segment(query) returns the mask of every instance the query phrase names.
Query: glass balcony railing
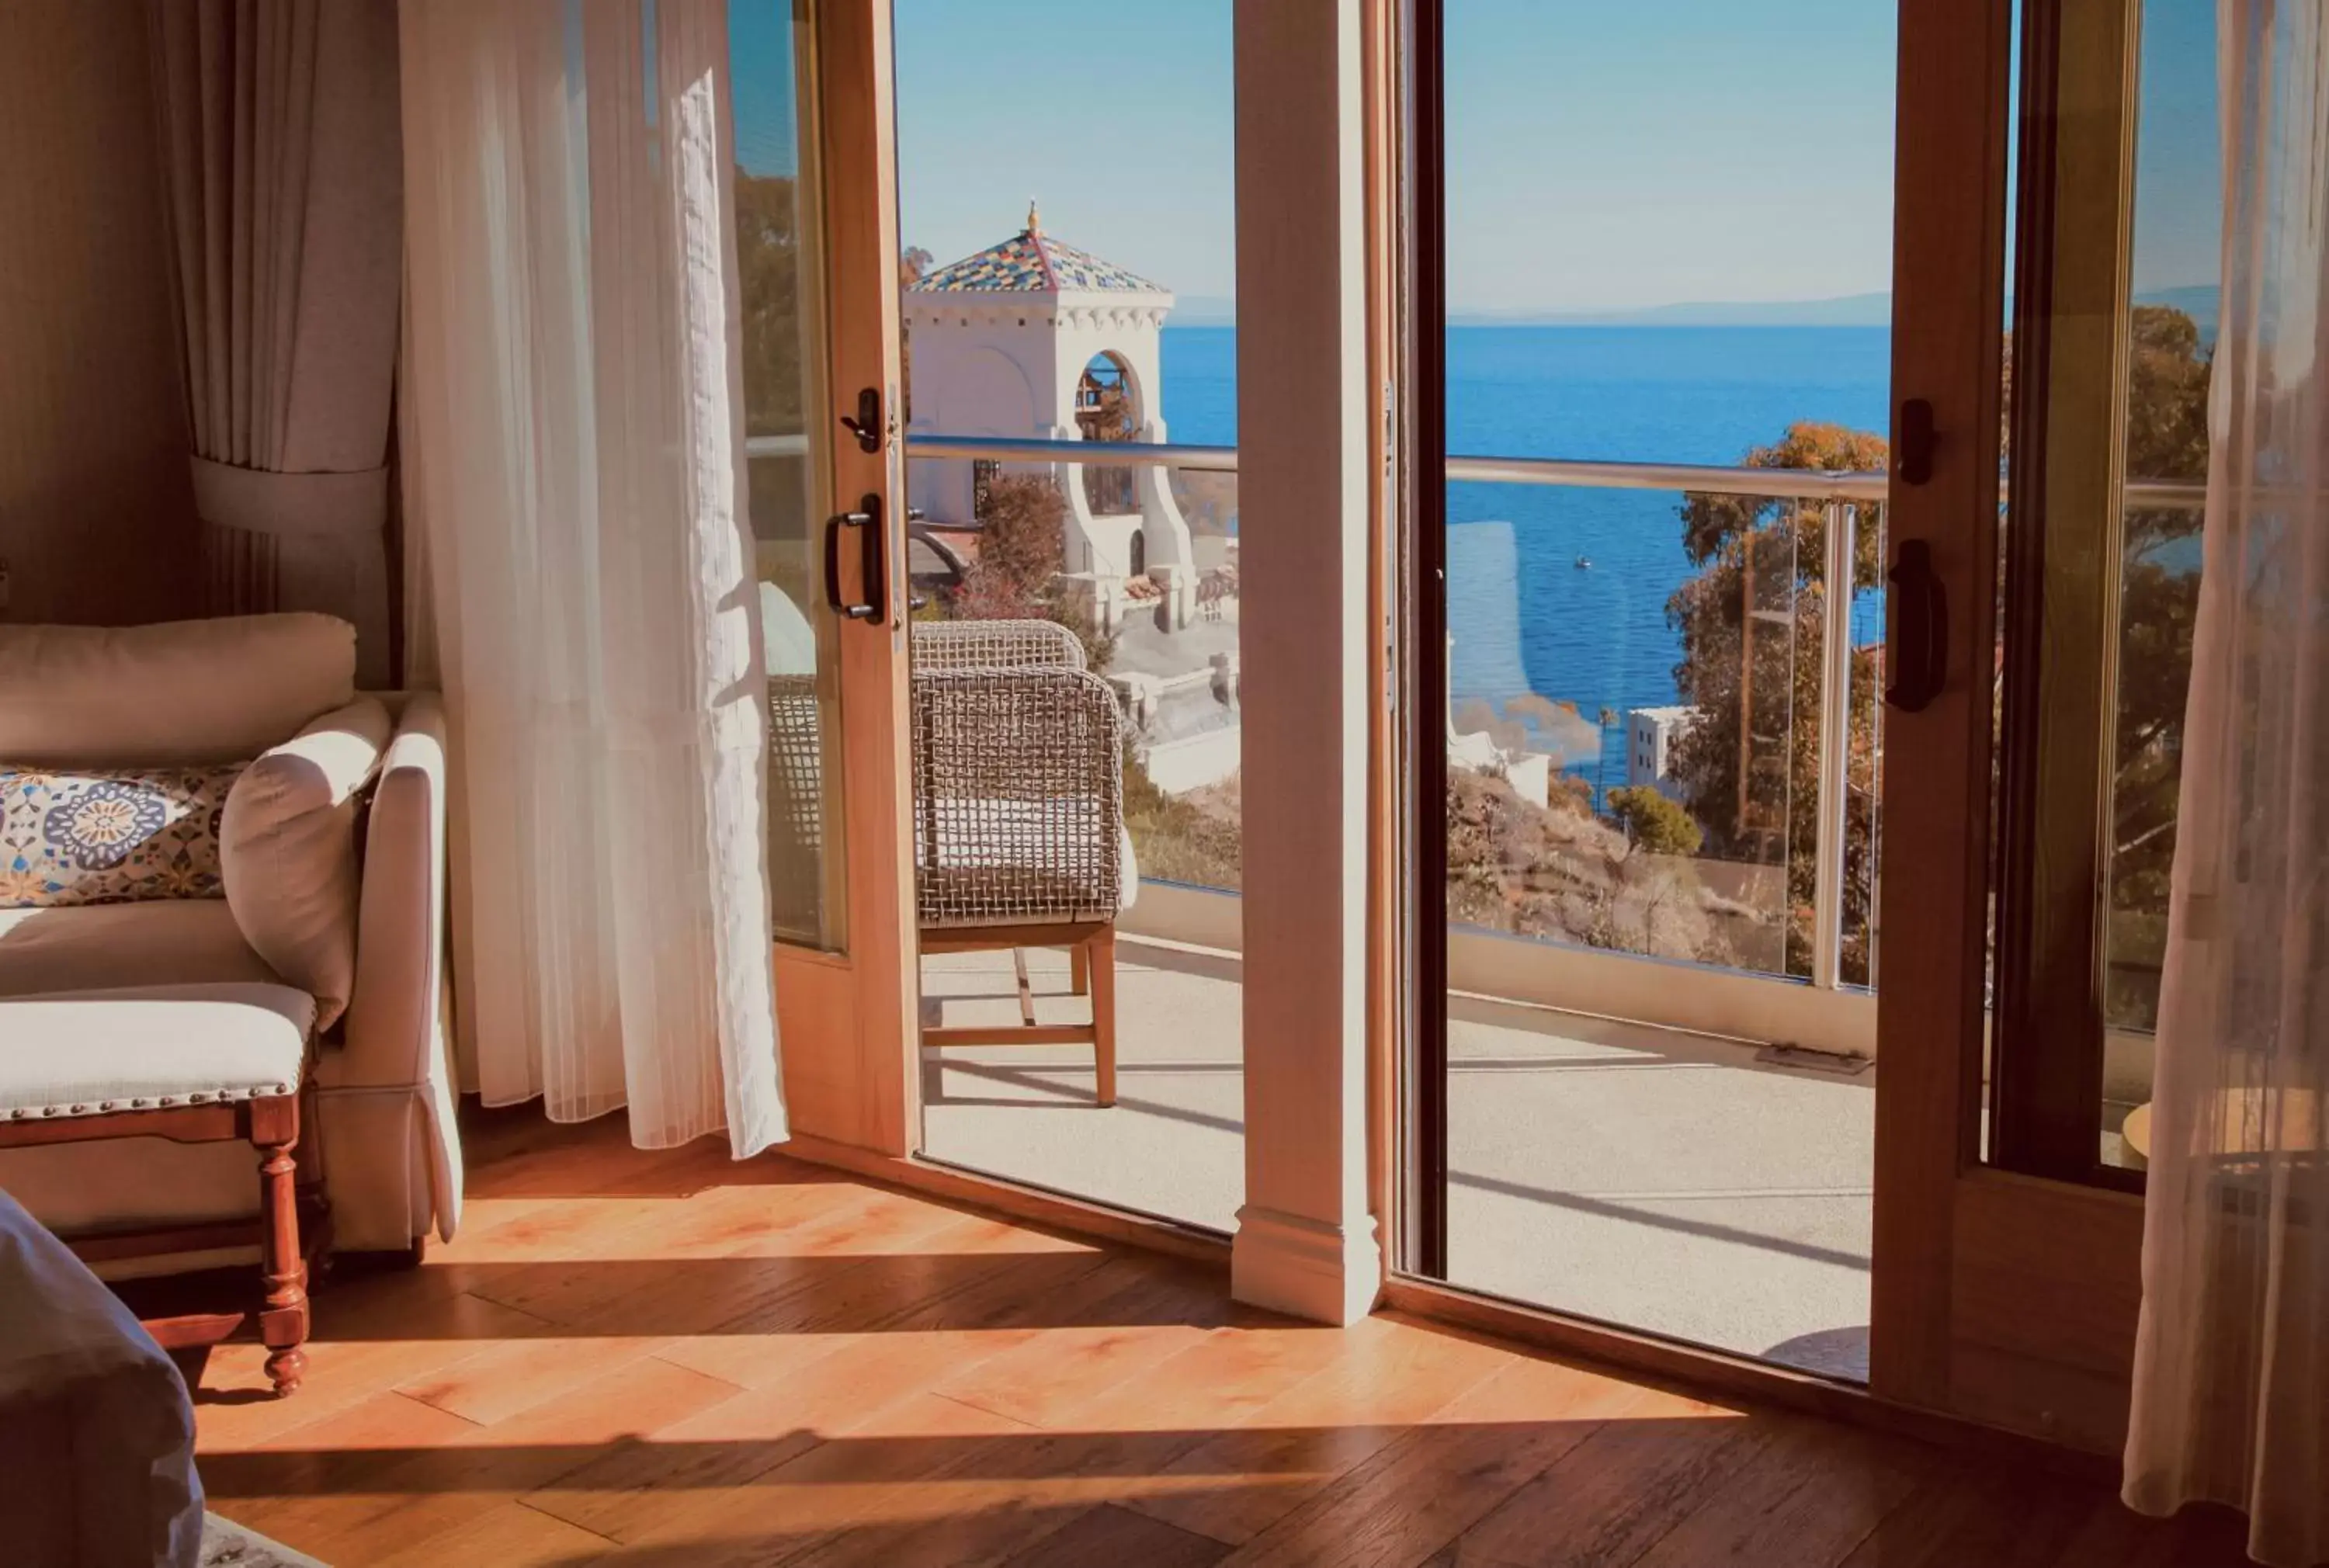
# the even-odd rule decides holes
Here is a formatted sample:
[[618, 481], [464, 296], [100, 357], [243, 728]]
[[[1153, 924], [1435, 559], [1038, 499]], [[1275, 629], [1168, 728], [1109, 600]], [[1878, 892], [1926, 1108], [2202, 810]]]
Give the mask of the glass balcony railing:
[[[1712, 661], [1730, 671], [1718, 738], [1689, 704], [1589, 701], [1529, 679], [1517, 647], [1521, 618], [1548, 611], [1510, 569], [1509, 526], [1483, 520], [1451, 544], [1451, 594], [1473, 596], [1457, 624], [1447, 716], [1452, 819], [1465, 837], [1450, 845], [1450, 920], [1483, 932], [1691, 962], [1831, 988], [1865, 986], [1872, 979], [1881, 610], [1878, 581], [1883, 474], [1455, 456], [1448, 474], [1489, 512], [1504, 486], [1554, 487], [1584, 505], [1608, 492], [1667, 492], [1683, 503], [1731, 504], [1749, 523], [1738, 559], [1703, 575], [1706, 614], [1695, 633], [1728, 647]], [[1227, 619], [1226, 638], [1148, 636], [1139, 615], [1108, 671], [1124, 700], [1133, 738], [1127, 807], [1144, 880], [1236, 889], [1236, 451], [1233, 447], [1110, 443], [1108, 465], [1166, 469], [1197, 544], [1198, 618]], [[1580, 603], [1553, 606], [1603, 651], [1685, 610], [1666, 604], [1670, 584], [1630, 580], [1623, 564], [1577, 559]], [[906, 445], [910, 462], [1046, 473], [1063, 487], [1080, 483], [1085, 443], [916, 435]], [[1830, 603], [1820, 586], [1837, 569], [1850, 570], [1855, 589]], [[1670, 665], [1674, 639], [1661, 635], [1645, 657]]]

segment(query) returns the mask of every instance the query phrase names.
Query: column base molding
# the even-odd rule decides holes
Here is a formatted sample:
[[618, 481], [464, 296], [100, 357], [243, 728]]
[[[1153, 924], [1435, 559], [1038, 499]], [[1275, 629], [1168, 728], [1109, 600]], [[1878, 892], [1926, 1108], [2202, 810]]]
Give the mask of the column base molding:
[[1339, 1326], [1358, 1322], [1373, 1310], [1383, 1284], [1382, 1261], [1372, 1216], [1362, 1216], [1356, 1227], [1347, 1227], [1249, 1204], [1239, 1210], [1239, 1227], [1231, 1249], [1231, 1291], [1235, 1300], [1295, 1317]]

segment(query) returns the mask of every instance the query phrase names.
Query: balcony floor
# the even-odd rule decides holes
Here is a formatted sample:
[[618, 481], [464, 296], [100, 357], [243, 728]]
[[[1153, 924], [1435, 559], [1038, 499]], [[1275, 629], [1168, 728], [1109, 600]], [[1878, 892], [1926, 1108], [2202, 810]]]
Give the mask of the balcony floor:
[[[1839, 1376], [1865, 1376], [1875, 1072], [1851, 1076], [1760, 1064], [1753, 1047], [1685, 1033], [1462, 997], [1450, 1021], [1450, 1263], [1459, 1285]], [[925, 1153], [953, 1164], [1228, 1233], [1242, 1195], [1242, 1063], [1238, 957], [1176, 945], [1119, 939], [1119, 1103], [1095, 1109], [1089, 1047], [972, 1047], [929, 1054], [924, 1066]], [[924, 962], [925, 1022], [1009, 1024], [1018, 1016], [1009, 953], [936, 956]], [[1080, 1018], [1083, 999], [1069, 997], [1063, 954], [1029, 953], [1041, 1020]]]

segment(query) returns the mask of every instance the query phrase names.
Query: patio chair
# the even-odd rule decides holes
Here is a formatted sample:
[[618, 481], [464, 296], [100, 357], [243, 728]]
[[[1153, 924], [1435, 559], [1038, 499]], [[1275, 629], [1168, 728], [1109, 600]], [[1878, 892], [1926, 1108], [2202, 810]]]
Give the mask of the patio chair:
[[[1018, 975], [1020, 1024], [925, 1028], [925, 1047], [1093, 1044], [1098, 1103], [1116, 1102], [1115, 922], [1137, 882], [1123, 823], [1121, 730], [1116, 695], [1106, 681], [1087, 671], [1080, 644], [1066, 628], [1042, 619], [915, 623], [911, 685], [917, 913], [925, 954], [1012, 949]], [[1070, 955], [1072, 991], [1091, 997], [1089, 1023], [1037, 1024], [1022, 949], [1066, 947]]]

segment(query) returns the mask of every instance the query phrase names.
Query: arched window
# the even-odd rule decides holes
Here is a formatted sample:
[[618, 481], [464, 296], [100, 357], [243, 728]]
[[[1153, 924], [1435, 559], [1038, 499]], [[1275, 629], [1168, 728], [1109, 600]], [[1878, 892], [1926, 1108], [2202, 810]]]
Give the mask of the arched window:
[[[1075, 399], [1075, 419], [1083, 440], [1098, 442], [1127, 442], [1136, 439], [1140, 427], [1136, 385], [1124, 360], [1105, 350], [1089, 361], [1080, 379]], [[1121, 467], [1107, 468], [1088, 465], [1083, 470], [1087, 501], [1095, 515], [1122, 515], [1138, 511], [1133, 470]]]

